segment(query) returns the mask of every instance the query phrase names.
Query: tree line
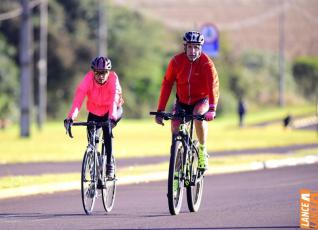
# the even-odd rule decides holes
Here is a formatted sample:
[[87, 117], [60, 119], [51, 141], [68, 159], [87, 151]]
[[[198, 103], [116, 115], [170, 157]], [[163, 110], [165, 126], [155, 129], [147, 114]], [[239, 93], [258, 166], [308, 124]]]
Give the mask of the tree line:
[[[117, 6], [108, 0], [106, 6], [107, 39], [108, 55], [112, 59], [113, 68], [119, 76], [122, 85], [125, 104], [125, 116], [131, 118], [140, 118], [147, 117], [149, 111], [156, 108], [161, 83], [167, 63], [174, 53], [182, 50], [181, 41], [183, 31], [172, 31], [156, 21], [150, 20], [139, 13], [126, 8]], [[65, 116], [70, 106], [75, 87], [89, 69], [91, 59], [97, 55], [98, 7], [98, 0], [49, 0], [48, 37], [48, 62], [47, 90], [48, 96], [47, 110], [49, 119], [61, 119]], [[249, 51], [239, 56], [233, 56], [229, 45], [221, 33], [221, 43], [220, 54], [215, 60], [221, 83], [220, 113], [235, 111], [238, 96], [243, 97], [251, 104], [274, 105], [278, 97], [278, 58], [276, 54], [259, 51]], [[16, 17], [9, 20], [0, 21], [0, 118], [11, 118], [16, 120], [19, 115], [19, 62], [18, 62], [20, 17]], [[291, 103], [303, 100], [314, 100], [317, 94], [318, 64], [317, 58], [306, 57], [289, 61], [286, 80], [287, 98]], [[36, 63], [39, 53], [39, 10], [36, 6], [32, 11], [32, 20], [34, 27], [34, 77], [37, 73]], [[2, 0], [0, 7], [0, 13], [17, 8], [20, 4], [18, 0]], [[37, 99], [37, 89], [34, 83], [34, 107], [36, 107]], [[36, 83], [37, 79], [35, 76], [32, 80]]]

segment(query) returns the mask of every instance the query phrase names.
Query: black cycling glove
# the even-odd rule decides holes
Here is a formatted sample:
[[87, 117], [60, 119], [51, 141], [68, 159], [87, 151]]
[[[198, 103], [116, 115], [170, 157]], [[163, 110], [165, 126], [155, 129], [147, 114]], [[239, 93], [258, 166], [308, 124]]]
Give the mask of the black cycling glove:
[[71, 118], [67, 118], [65, 119], [64, 120], [64, 126], [66, 130], [66, 134], [68, 134], [72, 139], [73, 137], [71, 131], [71, 127], [73, 123], [73, 120]]

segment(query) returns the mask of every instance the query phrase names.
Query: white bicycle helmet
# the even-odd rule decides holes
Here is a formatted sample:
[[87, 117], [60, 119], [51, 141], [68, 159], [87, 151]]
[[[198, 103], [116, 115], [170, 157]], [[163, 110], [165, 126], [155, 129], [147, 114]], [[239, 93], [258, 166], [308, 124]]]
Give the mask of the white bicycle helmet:
[[191, 43], [196, 43], [202, 45], [204, 44], [204, 36], [200, 33], [196, 31], [188, 31], [190, 32], [186, 32], [183, 37], [184, 44]]

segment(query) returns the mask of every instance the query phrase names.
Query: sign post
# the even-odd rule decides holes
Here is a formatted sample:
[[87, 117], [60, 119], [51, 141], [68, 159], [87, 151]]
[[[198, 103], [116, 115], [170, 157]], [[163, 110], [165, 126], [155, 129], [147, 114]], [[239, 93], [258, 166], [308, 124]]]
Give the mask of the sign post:
[[218, 56], [219, 50], [219, 34], [218, 30], [215, 25], [209, 23], [202, 26], [201, 30], [201, 34], [203, 34], [205, 41], [202, 47], [202, 51], [212, 57], [214, 57]]

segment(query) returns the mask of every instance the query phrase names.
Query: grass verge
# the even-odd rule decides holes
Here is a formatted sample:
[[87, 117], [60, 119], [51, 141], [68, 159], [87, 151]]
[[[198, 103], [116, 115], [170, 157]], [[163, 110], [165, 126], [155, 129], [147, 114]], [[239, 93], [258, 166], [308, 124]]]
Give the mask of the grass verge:
[[[318, 156], [318, 148], [314, 149], [306, 150], [300, 150], [286, 155], [278, 154], [268, 154], [246, 155], [242, 155], [222, 157], [211, 157], [209, 160], [210, 171], [213, 173], [221, 173], [226, 171], [232, 168], [239, 168], [240, 166], [249, 165], [256, 163], [264, 162], [274, 160], [282, 160], [287, 158], [291, 158], [296, 159], [303, 158], [307, 156]], [[65, 183], [75, 181], [80, 182], [80, 172], [76, 173], [56, 174], [47, 174], [36, 176], [16, 176], [0, 177], [0, 190], [5, 189], [12, 188], [16, 188], [33, 185], [44, 184], [61, 183]], [[168, 160], [167, 162], [142, 166], [137, 166], [122, 168], [118, 168], [118, 178], [131, 177], [143, 175], [148, 173], [163, 172], [168, 173]]]
[[[18, 135], [19, 131], [17, 126], [13, 126], [5, 130], [0, 132], [0, 164], [12, 163], [39, 162], [81, 161], [85, 148], [87, 144], [86, 135], [86, 131], [84, 127], [73, 127], [73, 133], [75, 138], [71, 139], [66, 136], [62, 122], [49, 122], [42, 131], [37, 130], [32, 126], [32, 136], [29, 138], [20, 138]], [[317, 136], [316, 132], [303, 130], [284, 130], [281, 125], [276, 124], [263, 127], [259, 127], [247, 126], [241, 129], [237, 127], [237, 117], [233, 115], [218, 118], [214, 122], [209, 122], [209, 133], [207, 143], [208, 151], [235, 150], [267, 147], [284, 146], [294, 144], [317, 143]], [[142, 157], [168, 155], [171, 140], [170, 127], [169, 122], [163, 127], [155, 124], [153, 120], [131, 120], [123, 119], [114, 130], [114, 151], [118, 159], [129, 157]], [[266, 110], [257, 113], [247, 115], [247, 124], [281, 118], [287, 111], [284, 109]], [[315, 109], [312, 105], [312, 107], [289, 109], [296, 115], [301, 115], [301, 111], [305, 114], [314, 113]]]

